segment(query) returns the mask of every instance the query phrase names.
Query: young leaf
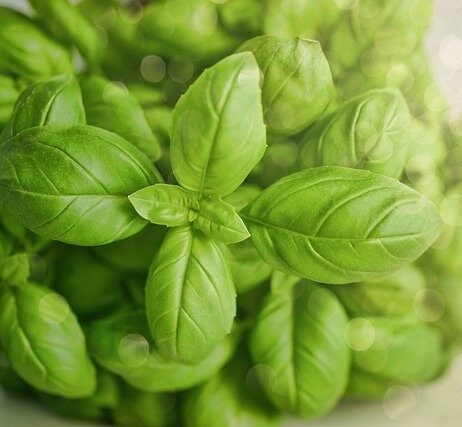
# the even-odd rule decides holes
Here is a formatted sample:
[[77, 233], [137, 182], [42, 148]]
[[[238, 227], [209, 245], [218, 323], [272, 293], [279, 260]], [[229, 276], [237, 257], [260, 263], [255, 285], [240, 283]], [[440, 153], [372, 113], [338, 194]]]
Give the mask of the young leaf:
[[236, 243], [247, 239], [250, 235], [242, 220], [236, 212], [234, 207], [218, 198], [203, 198], [200, 202], [200, 207], [199, 214], [194, 221], [194, 227], [206, 234], [211, 239], [224, 243]]
[[63, 298], [48, 289], [29, 283], [18, 287], [14, 287], [3, 290], [0, 296], [0, 341], [14, 370], [27, 382], [39, 390], [55, 395], [71, 398], [85, 397], [94, 393], [96, 386], [96, 374], [86, 350], [85, 339], [76, 318]]
[[0, 193], [4, 200], [4, 206], [25, 226], [37, 233], [67, 243], [90, 246], [100, 245], [130, 236], [141, 230], [148, 223], [139, 217], [126, 196], [134, 192], [161, 180], [155, 168], [144, 155], [124, 139], [102, 129], [83, 125], [70, 126], [45, 126], [25, 130], [0, 147]]
[[139, 390], [147, 392], [156, 392], [177, 391], [191, 388], [213, 377], [226, 363], [235, 351], [236, 340], [233, 336], [229, 336], [213, 350], [211, 354], [197, 364], [184, 364], [163, 358], [156, 349], [151, 340], [144, 312], [138, 311], [133, 313], [116, 315], [93, 323], [90, 329], [88, 340], [89, 351], [98, 364], [113, 373], [120, 376], [129, 384]]
[[60, 75], [53, 78], [35, 83], [31, 85], [21, 93], [15, 105], [11, 120], [10, 129], [10, 137], [14, 136], [23, 130], [38, 126], [55, 125], [64, 125], [85, 124], [85, 111], [82, 102], [80, 87], [75, 77], [70, 75]]
[[225, 196], [237, 188], [262, 157], [266, 147], [266, 138], [261, 104], [260, 73], [257, 64], [251, 53], [242, 53], [227, 57], [203, 73], [180, 99], [174, 109], [171, 136], [171, 155], [173, 172], [181, 186], [188, 190], [207, 195]]
[[284, 135], [293, 135], [306, 128], [319, 118], [329, 104], [333, 94], [333, 84], [329, 65], [318, 42], [299, 38], [290, 39], [273, 36], [261, 36], [248, 41], [241, 46], [238, 51], [249, 51], [253, 53], [264, 76], [262, 87], [262, 97], [265, 119], [268, 129], [274, 133]]
[[143, 111], [136, 98], [130, 95], [127, 90], [115, 83], [98, 76], [91, 77], [82, 79], [81, 83], [83, 100], [88, 124], [108, 130], [117, 134], [133, 144], [149, 158], [153, 161], [157, 161], [161, 155], [161, 148], [158, 140], [154, 135], [147, 121]]
[[167, 359], [187, 363], [197, 363], [206, 358], [231, 330], [236, 311], [236, 295], [229, 268], [218, 244], [188, 226], [182, 226], [169, 231], [151, 267], [146, 288], [146, 314], [153, 339], [160, 354]]
[[60, 74], [72, 74], [74, 70], [69, 51], [46, 34], [42, 29], [26, 16], [8, 8], [0, 6], [0, 72], [16, 76], [20, 76], [30, 81], [48, 78]]
[[319, 282], [334, 284], [350, 283], [386, 275], [403, 267], [417, 258], [436, 240], [441, 230], [441, 219], [435, 206], [421, 195], [394, 179], [361, 170], [338, 167], [321, 167], [300, 172], [284, 178], [263, 191], [261, 195], [245, 209], [241, 215], [245, 220], [257, 249], [265, 260], [275, 268]]
[[257, 374], [269, 399], [280, 410], [305, 418], [310, 418], [322, 415], [334, 407], [343, 394], [348, 381], [350, 364], [350, 351], [344, 339], [344, 332], [348, 320], [342, 306], [332, 293], [305, 281], [296, 287], [289, 287], [286, 292], [273, 293], [268, 295], [259, 314], [250, 336], [250, 350], [254, 363], [258, 365]]
[[196, 194], [183, 189], [179, 186], [164, 184], [156, 184], [156, 185], [144, 188], [130, 195], [129, 199], [135, 209], [141, 217], [155, 224], [168, 226], [169, 227], [185, 225], [192, 221], [197, 216], [197, 212], [199, 205]]
[[378, 89], [366, 93], [349, 101], [326, 118], [319, 122], [307, 131], [304, 138], [300, 163], [303, 168], [319, 166], [342, 166], [368, 170], [396, 178], [401, 177], [408, 155], [408, 151], [411, 145], [410, 136], [411, 118], [407, 104], [400, 91], [396, 89]]

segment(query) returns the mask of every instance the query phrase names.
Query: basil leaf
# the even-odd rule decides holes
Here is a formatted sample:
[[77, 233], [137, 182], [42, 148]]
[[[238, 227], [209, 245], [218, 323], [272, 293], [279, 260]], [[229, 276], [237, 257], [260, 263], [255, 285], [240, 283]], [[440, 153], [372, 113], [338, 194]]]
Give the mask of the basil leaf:
[[[371, 54], [376, 56], [376, 63], [380, 60], [389, 64], [393, 58], [402, 58], [408, 56], [417, 46], [431, 20], [433, 2], [429, 0], [412, 0], [404, 2], [397, 0], [384, 1], [370, 0], [364, 0], [353, 4], [348, 12], [343, 12], [341, 18], [331, 33], [329, 39], [329, 53], [335, 66], [335, 75], [341, 75], [347, 70], [354, 69], [362, 60], [363, 68], [366, 68], [368, 58]], [[393, 46], [393, 48], [373, 49], [378, 43], [384, 46]], [[378, 55], [377, 51], [383, 54]]]
[[110, 267], [127, 272], [144, 274], [148, 270], [151, 263], [161, 244], [166, 232], [165, 228], [156, 226], [148, 225], [143, 230], [131, 237], [105, 245], [92, 248], [93, 253], [100, 259]]
[[426, 285], [426, 279], [423, 273], [416, 267], [410, 265], [382, 278], [369, 280], [346, 286], [335, 286], [331, 288], [350, 314], [354, 316], [384, 316], [384, 317], [405, 315], [414, 313], [416, 298], [420, 292], [424, 292]]
[[272, 269], [261, 257], [250, 239], [249, 239], [234, 245], [231, 245], [223, 249], [229, 265], [237, 293], [240, 294], [248, 292], [256, 288], [265, 282], [270, 277]]
[[214, 376], [230, 358], [235, 348], [235, 341], [233, 337], [228, 337], [198, 364], [185, 364], [164, 359], [159, 353], [151, 341], [147, 323], [143, 311], [129, 314], [122, 314], [104, 319], [94, 323], [89, 330], [88, 344], [92, 357], [104, 368], [120, 376], [129, 384], [136, 389], [147, 392], [160, 392], [184, 390], [196, 386]]
[[108, 130], [121, 136], [133, 144], [149, 158], [153, 161], [157, 161], [161, 155], [161, 150], [159, 142], [152, 132], [141, 107], [135, 97], [131, 96], [126, 89], [115, 83], [98, 76], [91, 77], [82, 79], [81, 83], [83, 99], [88, 124]]
[[224, 243], [236, 243], [247, 239], [250, 235], [243, 221], [235, 211], [233, 206], [217, 198], [203, 198], [200, 203], [200, 207], [199, 214], [193, 223], [195, 228], [201, 231], [212, 239]]
[[69, 53], [64, 47], [52, 39], [31, 20], [27, 17], [13, 10], [0, 6], [0, 72], [22, 77], [28, 80], [37, 80], [47, 78], [59, 74], [72, 74], [74, 70]]
[[146, 286], [146, 312], [153, 340], [160, 354], [165, 358], [191, 364], [200, 362], [209, 355], [231, 330], [236, 312], [236, 295], [229, 268], [218, 244], [206, 238], [199, 232], [195, 231], [187, 225], [170, 230], [152, 264]]
[[306, 128], [321, 116], [332, 98], [333, 92], [332, 78], [329, 66], [318, 42], [299, 38], [288, 39], [271, 36], [261, 36], [248, 41], [241, 46], [238, 51], [249, 51], [253, 53], [264, 76], [262, 87], [262, 99], [266, 124], [271, 132], [284, 135], [293, 135]]
[[73, 126], [49, 126], [33, 128], [22, 132], [0, 147], [0, 191], [6, 207], [21, 223], [35, 232], [53, 239], [73, 244], [93, 246], [107, 243], [130, 236], [141, 230], [147, 224], [136, 213], [126, 196], [137, 190], [152, 184], [160, 179], [157, 172], [145, 156], [125, 140], [107, 131], [89, 126]]
[[[14, 80], [9, 77], [0, 75], [0, 130], [4, 128], [8, 121], [13, 110], [15, 102], [18, 96], [18, 90], [16, 87]], [[1, 144], [1, 137], [0, 142]]]
[[227, 366], [208, 382], [190, 391], [186, 392], [182, 400], [181, 410], [184, 427], [207, 427], [212, 425], [229, 427], [233, 426], [246, 427], [275, 427], [280, 426], [280, 420], [275, 411], [261, 395], [258, 390], [252, 389], [248, 383], [248, 377], [251, 365], [246, 354], [241, 351]]
[[156, 184], [156, 185], [144, 188], [130, 195], [129, 199], [133, 206], [140, 216], [154, 224], [165, 225], [169, 227], [185, 225], [194, 219], [197, 215], [197, 210], [199, 207], [196, 194], [185, 190], [178, 186], [165, 184]]
[[256, 61], [250, 53], [243, 53], [227, 57], [203, 73], [181, 98], [174, 109], [171, 136], [171, 158], [173, 171], [180, 185], [185, 189], [207, 195], [225, 196], [237, 188], [262, 157], [266, 146], [259, 82], [260, 74]]
[[337, 23], [346, 9], [353, 4], [355, 0], [345, 0], [341, 2], [343, 9], [338, 5], [341, 3], [336, 0], [265, 0], [265, 11], [263, 17], [263, 29], [265, 34], [275, 35], [282, 37], [301, 37], [309, 39], [320, 40], [320, 37], [328, 35], [333, 26]]
[[40, 402], [44, 404], [58, 414], [67, 417], [72, 417], [101, 423], [107, 421], [107, 413], [115, 408], [120, 398], [119, 383], [114, 375], [102, 370], [97, 372], [97, 388], [95, 394], [89, 397], [81, 399], [70, 399], [44, 394], [39, 394]]
[[76, 318], [63, 298], [47, 289], [33, 284], [29, 283], [22, 286], [9, 288], [2, 291], [0, 298], [0, 341], [14, 370], [27, 382], [39, 390], [52, 394], [70, 398], [75, 398], [89, 396], [96, 390], [96, 378], [95, 371], [87, 354], [84, 337]]
[[29, 261], [29, 256], [25, 253], [17, 253], [7, 258], [0, 263], [0, 276], [1, 282], [4, 282], [9, 285], [19, 285], [23, 284], [27, 282], [31, 274], [31, 267]]
[[427, 381], [435, 377], [442, 368], [444, 359], [442, 335], [434, 328], [422, 322], [407, 318], [396, 318], [368, 317], [352, 319], [345, 332], [346, 339], [354, 351], [353, 356], [352, 383], [356, 386], [347, 393], [367, 397], [367, 390], [362, 390], [361, 382], [355, 379], [357, 372], [363, 372], [370, 375], [369, 381], [382, 382], [400, 384], [410, 384]]
[[[169, 58], [181, 56], [186, 57], [195, 62], [213, 63], [215, 59], [219, 59], [228, 53], [233, 51], [239, 42], [225, 31], [217, 23], [217, 5], [212, 2], [200, 0], [169, 0], [168, 8], [163, 3], [153, 2], [144, 7], [142, 18], [137, 26], [136, 40], [144, 40], [143, 53], [150, 54], [154, 53]], [[202, 30], [198, 31], [196, 26], [199, 18]], [[172, 22], [182, 23], [176, 26], [172, 32]]]
[[176, 425], [176, 413], [174, 409], [175, 403], [175, 395], [142, 392], [123, 383], [120, 401], [114, 410], [114, 420], [117, 425], [131, 427], [135, 426], [158, 427], [172, 427]]
[[334, 407], [343, 394], [348, 380], [350, 364], [350, 352], [344, 340], [344, 333], [347, 322], [347, 317], [341, 305], [333, 294], [310, 283], [306, 282], [287, 291], [268, 295], [264, 302], [263, 307], [251, 332], [250, 341], [250, 350], [254, 363], [258, 365], [257, 372], [267, 396], [277, 409], [305, 418], [310, 418], [324, 414]]
[[397, 178], [401, 176], [408, 156], [411, 122], [411, 118], [407, 104], [401, 93], [396, 89], [378, 89], [366, 93], [346, 103], [326, 118], [307, 131], [304, 138], [300, 162], [304, 168], [319, 166], [343, 166], [363, 169]]
[[103, 44], [95, 27], [79, 12], [78, 8], [73, 5], [67, 0], [28, 0], [30, 4], [38, 14], [42, 20], [44, 25], [57, 37], [67, 42], [74, 44], [85, 59], [91, 64], [100, 62]]
[[107, 266], [97, 261], [87, 249], [78, 247], [70, 247], [63, 250], [56, 264], [56, 273], [55, 288], [67, 301], [79, 318], [86, 318], [100, 314], [109, 309], [113, 308], [127, 299], [122, 287], [122, 275], [119, 271]]
[[224, 198], [223, 199], [225, 202], [230, 204], [236, 208], [236, 212], [240, 212], [242, 210], [260, 194], [262, 190], [261, 188], [255, 185], [249, 184], [243, 184], [237, 189], [235, 191]]
[[38, 82], [31, 85], [21, 93], [17, 101], [12, 115], [10, 128], [12, 137], [24, 130], [37, 126], [85, 124], [85, 111], [83, 106], [80, 88], [78, 83], [74, 76], [67, 75], [63, 76], [57, 76], [47, 80]]
[[421, 195], [394, 179], [361, 170], [338, 167], [322, 167], [303, 171], [289, 176], [268, 187], [241, 215], [247, 224], [256, 247], [263, 259], [277, 269], [302, 276], [318, 282], [333, 284], [351, 283], [386, 275], [403, 267], [417, 258], [436, 240], [441, 230], [441, 219], [435, 206]]

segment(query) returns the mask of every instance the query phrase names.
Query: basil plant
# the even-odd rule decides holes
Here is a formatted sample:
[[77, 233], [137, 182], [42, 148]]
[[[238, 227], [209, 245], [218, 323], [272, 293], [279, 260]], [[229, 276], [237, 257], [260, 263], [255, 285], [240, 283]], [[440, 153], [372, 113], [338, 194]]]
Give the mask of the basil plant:
[[460, 248], [460, 133], [448, 119], [445, 101], [435, 86], [422, 44], [432, 5], [426, 0], [277, 0], [177, 0], [149, 2], [30, 0], [29, 16], [0, 5], [0, 385], [9, 392], [32, 397], [61, 415], [101, 423], [132, 427], [221, 426], [278, 427], [286, 415], [311, 420], [331, 412], [342, 399], [383, 399], [392, 387], [427, 383], [443, 374], [459, 351], [462, 327], [460, 312], [460, 262], [455, 261]]

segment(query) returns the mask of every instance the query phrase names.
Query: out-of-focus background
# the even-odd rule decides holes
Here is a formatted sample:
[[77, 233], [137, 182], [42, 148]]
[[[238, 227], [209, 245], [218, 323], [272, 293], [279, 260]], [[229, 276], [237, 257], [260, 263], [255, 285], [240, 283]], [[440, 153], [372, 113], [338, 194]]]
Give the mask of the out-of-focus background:
[[[460, 356], [445, 377], [425, 387], [414, 388], [401, 386], [390, 389], [383, 401], [372, 403], [344, 402], [331, 414], [318, 421], [308, 423], [311, 427], [385, 427], [389, 426], [400, 427], [460, 427], [462, 423], [462, 356]], [[427, 42], [428, 51], [437, 77], [441, 86], [450, 102], [452, 114], [456, 117], [462, 115], [462, 0], [435, 0], [435, 10], [434, 21]], [[59, 418], [33, 403], [5, 396], [0, 390], [0, 427], [89, 427], [87, 423], [77, 423]], [[19, 9], [25, 7], [25, 0], [1, 0], [1, 5], [9, 5]], [[307, 423], [288, 420], [287, 427], [304, 427]]]

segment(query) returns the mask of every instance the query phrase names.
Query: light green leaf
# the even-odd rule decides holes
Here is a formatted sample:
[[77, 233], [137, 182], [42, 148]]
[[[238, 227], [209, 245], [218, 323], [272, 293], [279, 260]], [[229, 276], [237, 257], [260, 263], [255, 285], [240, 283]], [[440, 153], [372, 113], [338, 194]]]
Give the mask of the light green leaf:
[[[346, 330], [346, 338], [354, 350], [353, 355], [353, 366], [348, 394], [360, 397], [378, 397], [370, 393], [381, 389], [380, 384], [412, 384], [427, 381], [434, 378], [443, 367], [444, 355], [442, 335], [433, 327], [415, 319], [395, 317], [388, 318], [378, 317], [367, 317], [352, 320]], [[363, 383], [363, 376], [367, 377], [367, 382]], [[376, 386], [372, 387], [375, 382]]]
[[260, 75], [257, 63], [250, 53], [243, 53], [227, 57], [203, 73], [179, 100], [174, 110], [171, 134], [171, 149], [172, 169], [180, 185], [187, 190], [198, 192], [200, 196], [205, 195], [225, 196], [233, 191], [239, 186], [262, 157], [266, 147], [266, 138], [261, 104]]
[[156, 185], [144, 188], [130, 195], [129, 199], [132, 204], [140, 216], [154, 224], [163, 225], [170, 227], [185, 225], [194, 220], [197, 215], [197, 211], [199, 207], [196, 194], [183, 189], [179, 186], [164, 184], [156, 184]]
[[63, 298], [46, 288], [29, 283], [22, 286], [3, 290], [0, 297], [0, 340], [12, 367], [23, 379], [37, 389], [55, 395], [71, 398], [85, 397], [94, 393], [96, 386], [96, 374], [86, 350], [85, 339], [76, 318]]
[[88, 124], [108, 130], [117, 134], [133, 144], [149, 158], [153, 161], [157, 161], [161, 156], [161, 149], [158, 140], [153, 133], [149, 125], [142, 109], [137, 100], [126, 89], [115, 83], [98, 76], [81, 79], [82, 95]]
[[322, 415], [332, 409], [342, 396], [348, 382], [350, 363], [350, 351], [344, 339], [344, 332], [348, 319], [340, 303], [332, 293], [308, 282], [304, 282], [288, 291], [269, 294], [265, 300], [250, 335], [250, 350], [254, 363], [258, 365], [257, 374], [269, 399], [281, 411], [287, 412], [303, 418], [311, 418]]
[[82, 102], [80, 87], [75, 77], [70, 75], [63, 75], [35, 83], [27, 87], [20, 95], [15, 105], [11, 120], [10, 131], [10, 138], [22, 131], [36, 126], [85, 124], [85, 111]]
[[0, 72], [16, 76], [20, 76], [31, 81], [48, 78], [60, 74], [72, 74], [74, 70], [69, 51], [50, 37], [37, 25], [30, 19], [24, 15], [5, 7], [0, 7]]
[[199, 214], [193, 223], [194, 227], [206, 234], [211, 239], [224, 243], [236, 243], [247, 239], [250, 235], [242, 220], [236, 212], [234, 207], [218, 198], [212, 197], [206, 197], [201, 200]]
[[307, 170], [288, 176], [269, 187], [252, 203], [241, 214], [249, 229], [257, 249], [262, 257], [276, 269], [305, 277], [318, 282], [333, 284], [344, 284], [384, 276], [405, 266], [420, 256], [436, 239], [441, 231], [441, 219], [435, 206], [421, 195], [394, 179], [366, 171], [339, 167], [322, 167]]
[[411, 118], [406, 101], [399, 90], [390, 88], [374, 90], [361, 95], [348, 102], [327, 117], [310, 128], [303, 137], [303, 145], [301, 150], [300, 161], [302, 168], [321, 166], [342, 166], [368, 170], [396, 178], [401, 177], [408, 156], [408, 152], [411, 145], [410, 136]]
[[192, 390], [186, 392], [181, 403], [181, 410], [184, 427], [200, 427], [219, 426], [234, 427], [280, 427], [280, 420], [276, 412], [263, 397], [255, 385], [249, 384], [249, 375], [251, 367], [251, 362], [246, 353], [240, 351], [228, 365], [208, 382]]
[[184, 364], [163, 358], [159, 353], [151, 340], [144, 312], [139, 311], [131, 314], [122, 314], [110, 317], [96, 322], [91, 326], [88, 338], [88, 344], [91, 355], [104, 368], [120, 376], [129, 384], [136, 389], [147, 392], [156, 392], [177, 391], [191, 388], [211, 378], [223, 367], [233, 354], [236, 344], [235, 340], [231, 335], [214, 349], [211, 354], [197, 364]]
[[274, 133], [284, 135], [293, 135], [306, 128], [319, 118], [329, 104], [333, 94], [333, 84], [329, 65], [318, 42], [299, 38], [281, 38], [274, 36], [261, 36], [248, 41], [241, 46], [238, 51], [249, 51], [253, 53], [263, 74], [262, 97], [265, 119], [268, 129]]
[[153, 340], [160, 354], [165, 358], [185, 363], [197, 363], [206, 358], [231, 330], [236, 311], [236, 295], [229, 268], [218, 244], [188, 226], [184, 226], [170, 230], [152, 264], [147, 282], [146, 293], [146, 313]]
[[71, 126], [45, 126], [25, 130], [0, 147], [0, 193], [4, 200], [4, 205], [22, 224], [38, 234], [67, 243], [90, 246], [100, 245], [131, 236], [142, 229], [148, 223], [139, 217], [126, 196], [140, 189], [158, 182], [160, 178], [157, 171], [145, 156], [123, 138], [102, 129], [81, 125]]
[[104, 47], [100, 35], [97, 30], [80, 12], [76, 7], [67, 0], [28, 0], [31, 5], [36, 11], [46, 27], [59, 39], [75, 45], [84, 58], [92, 65], [101, 61]]
[[[13, 79], [7, 76], [0, 75], [0, 130], [4, 128], [6, 124], [7, 124], [14, 107], [14, 105], [18, 96], [19, 92]], [[0, 144], [3, 137], [4, 136], [0, 136]]]

